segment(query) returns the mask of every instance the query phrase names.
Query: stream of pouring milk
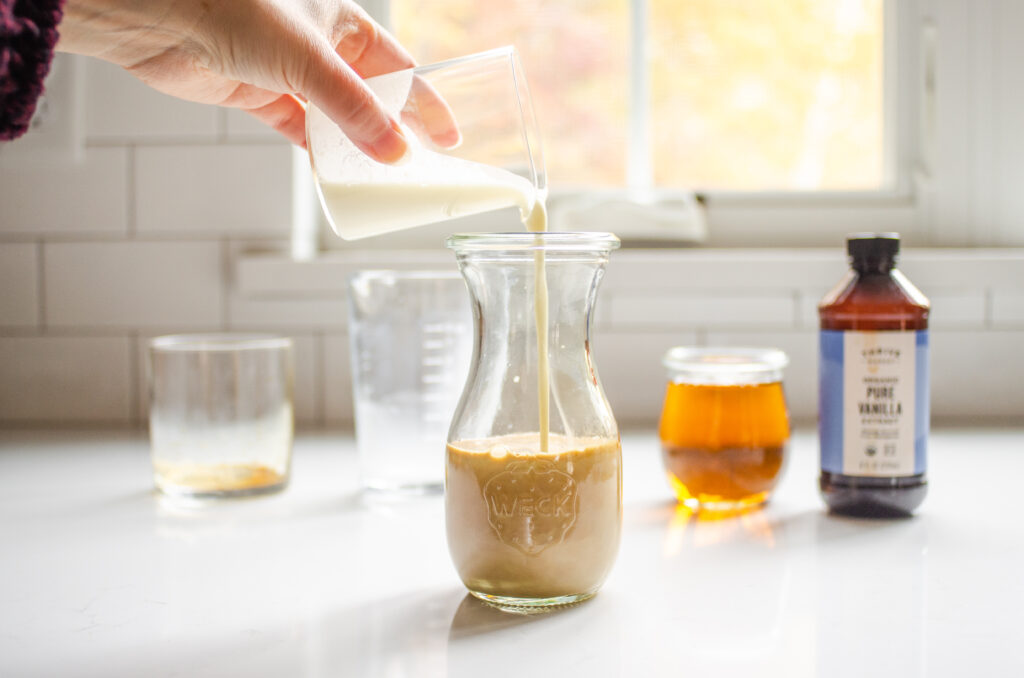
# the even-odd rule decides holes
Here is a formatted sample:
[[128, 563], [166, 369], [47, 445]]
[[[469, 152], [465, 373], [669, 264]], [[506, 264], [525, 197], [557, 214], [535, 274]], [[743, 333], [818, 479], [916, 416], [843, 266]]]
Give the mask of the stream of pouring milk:
[[[539, 448], [541, 452], [549, 452], [549, 389], [548, 336], [549, 314], [548, 291], [546, 276], [545, 254], [543, 250], [538, 250], [534, 253], [535, 267], [535, 299], [534, 299], [538, 354], [538, 395], [539, 417]], [[538, 200], [529, 214], [524, 214], [524, 224], [530, 232], [546, 232], [547, 224], [546, 206], [543, 201]]]
[[[540, 233], [547, 230], [547, 218], [545, 205], [535, 186], [524, 178], [506, 170], [464, 160], [418, 147], [412, 163], [397, 168], [377, 166], [383, 174], [369, 177], [367, 181], [333, 183], [322, 175], [318, 184], [323, 205], [334, 221], [336, 230], [347, 239], [356, 239], [413, 227], [441, 220], [515, 206], [519, 208], [524, 225], [528, 231]], [[547, 452], [549, 447], [549, 390], [548, 332], [549, 318], [548, 292], [544, 251], [534, 252], [535, 298], [534, 302], [538, 358], [539, 451]]]

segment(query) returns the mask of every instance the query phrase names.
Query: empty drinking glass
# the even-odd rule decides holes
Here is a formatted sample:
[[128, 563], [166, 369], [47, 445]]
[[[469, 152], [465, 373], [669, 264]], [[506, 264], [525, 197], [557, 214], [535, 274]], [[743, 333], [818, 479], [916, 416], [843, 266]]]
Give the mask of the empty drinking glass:
[[292, 342], [290, 338], [268, 335], [223, 333], [163, 336], [152, 339], [149, 345], [149, 417], [154, 477], [157, 487], [167, 494], [200, 497], [210, 497], [258, 494], [283, 489], [288, 482], [293, 435], [293, 367]]

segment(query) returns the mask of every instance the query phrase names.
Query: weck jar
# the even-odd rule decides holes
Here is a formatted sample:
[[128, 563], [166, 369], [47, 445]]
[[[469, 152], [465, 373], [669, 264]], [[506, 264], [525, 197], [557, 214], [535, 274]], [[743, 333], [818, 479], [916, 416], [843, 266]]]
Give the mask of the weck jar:
[[597, 291], [610, 252], [621, 244], [613, 234], [544, 232], [455, 235], [447, 239], [470, 291], [475, 325], [474, 353], [467, 382], [450, 429], [446, 457], [446, 519], [449, 550], [458, 573], [472, 595], [503, 608], [538, 608], [581, 601], [596, 594], [611, 569], [618, 553], [622, 521], [621, 448], [617, 424], [601, 386], [593, 359], [592, 320]]

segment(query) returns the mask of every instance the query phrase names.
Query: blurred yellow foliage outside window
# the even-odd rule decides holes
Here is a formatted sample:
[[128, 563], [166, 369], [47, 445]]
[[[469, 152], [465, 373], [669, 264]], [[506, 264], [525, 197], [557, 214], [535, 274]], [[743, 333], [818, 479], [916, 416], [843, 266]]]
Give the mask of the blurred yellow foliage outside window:
[[646, 109], [651, 142], [646, 154], [656, 187], [707, 190], [867, 190], [883, 188], [884, 141], [883, 84], [883, 0], [646, 0], [647, 19], [640, 51], [650, 87], [647, 107], [631, 107], [629, 99], [632, 49], [630, 0], [390, 0], [393, 31], [421, 63], [429, 63], [514, 43], [522, 55], [541, 128], [552, 188], [625, 186], [630, 117]]

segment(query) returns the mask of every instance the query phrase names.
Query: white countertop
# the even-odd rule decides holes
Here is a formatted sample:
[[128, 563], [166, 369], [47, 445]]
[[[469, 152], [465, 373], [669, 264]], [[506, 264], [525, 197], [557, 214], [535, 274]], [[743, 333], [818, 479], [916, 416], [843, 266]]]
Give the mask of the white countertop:
[[1024, 531], [1020, 498], [1024, 475], [1024, 430], [954, 431], [934, 433], [930, 451], [931, 492], [917, 518], [899, 521], [853, 520], [826, 516], [816, 492], [816, 438], [807, 432], [796, 436], [789, 467], [774, 501], [763, 511], [713, 523], [678, 517], [663, 479], [654, 435], [624, 435], [626, 524], [618, 563], [601, 593], [586, 604], [543, 615], [521, 616], [498, 612], [468, 597], [447, 557], [441, 497], [368, 507], [358, 495], [353, 441], [342, 435], [302, 436], [296, 443], [292, 484], [282, 495], [186, 508], [152, 492], [147, 440], [138, 435], [111, 433], [0, 433], [0, 675], [7, 676], [662, 676], [1024, 676]]

